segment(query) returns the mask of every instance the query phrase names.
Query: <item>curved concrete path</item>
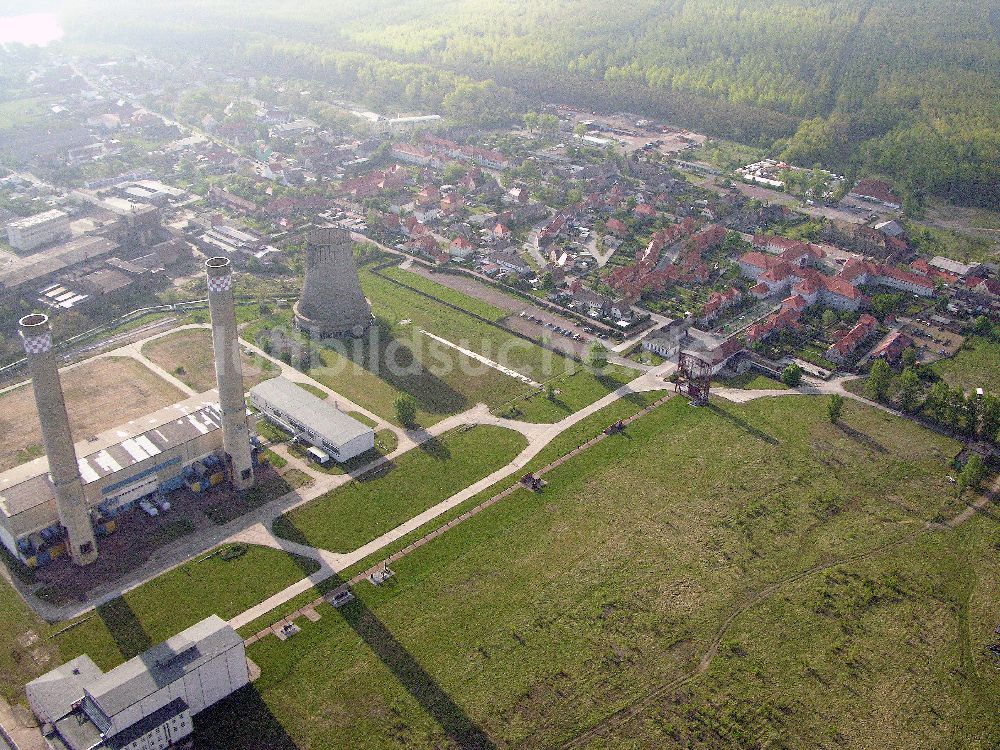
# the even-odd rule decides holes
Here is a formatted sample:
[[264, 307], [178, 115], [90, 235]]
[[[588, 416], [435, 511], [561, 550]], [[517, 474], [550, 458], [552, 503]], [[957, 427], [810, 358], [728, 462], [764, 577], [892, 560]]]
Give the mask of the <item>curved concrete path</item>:
[[[556, 423], [536, 424], [507, 420], [494, 416], [481, 404], [471, 410], [453, 418], [459, 424], [490, 424], [519, 431], [528, 438], [530, 444], [508, 464], [353, 551], [344, 554], [298, 545], [292, 548], [287, 540], [277, 538], [264, 524], [246, 530], [238, 539], [307, 555], [330, 565], [331, 571], [324, 576], [319, 572], [290, 586], [231, 619], [230, 624], [236, 628], [242, 627], [311, 588], [316, 583], [361, 561], [395, 542], [502, 480], [520, 471], [558, 435], [612, 403], [630, 394], [662, 390], [668, 386], [664, 379], [677, 367], [671, 362], [658, 367], [655, 372], [647, 373]], [[446, 420], [434, 427], [439, 427], [451, 420]]]

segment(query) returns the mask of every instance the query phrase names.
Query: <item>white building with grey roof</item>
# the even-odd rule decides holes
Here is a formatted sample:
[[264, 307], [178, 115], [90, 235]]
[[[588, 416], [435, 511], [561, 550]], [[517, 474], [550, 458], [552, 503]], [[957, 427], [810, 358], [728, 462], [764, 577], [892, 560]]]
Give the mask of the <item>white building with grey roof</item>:
[[234, 629], [217, 616], [213, 615], [104, 674], [88, 656], [81, 656], [27, 684], [26, 691], [29, 705], [43, 726], [43, 733], [49, 746], [58, 750], [156, 750], [169, 747], [192, 734], [195, 715], [250, 683], [249, 670], [243, 641]]
[[327, 453], [337, 462], [345, 462], [374, 448], [374, 429], [339, 410], [327, 400], [320, 399], [297, 384], [283, 377], [278, 377], [258, 383], [250, 391], [250, 403], [259, 410], [271, 421], [297, 438], [305, 441]]
[[28, 252], [58, 239], [69, 237], [70, 233], [69, 219], [67, 213], [54, 209], [8, 223], [7, 228], [8, 241], [18, 252]]

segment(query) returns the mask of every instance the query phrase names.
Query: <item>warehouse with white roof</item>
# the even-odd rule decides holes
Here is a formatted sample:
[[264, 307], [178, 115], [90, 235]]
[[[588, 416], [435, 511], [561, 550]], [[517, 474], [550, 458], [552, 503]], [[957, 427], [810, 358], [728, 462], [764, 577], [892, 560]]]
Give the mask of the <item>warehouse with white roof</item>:
[[271, 421], [294, 436], [327, 453], [333, 460], [343, 463], [374, 448], [375, 433], [372, 428], [342, 412], [326, 400], [321, 399], [286, 378], [278, 377], [260, 383], [250, 390], [250, 403], [259, 410]]
[[[88, 509], [98, 533], [113, 530], [113, 519], [121, 512], [131, 509], [136, 501], [151, 494], [181, 488], [185, 469], [200, 460], [221, 454], [223, 443], [221, 416], [216, 391], [209, 392], [175, 404], [76, 444], [78, 463]], [[59, 546], [62, 540], [54, 490], [49, 474], [48, 458], [42, 457], [0, 473], [0, 542], [17, 557], [30, 566], [41, 565], [60, 555]]]

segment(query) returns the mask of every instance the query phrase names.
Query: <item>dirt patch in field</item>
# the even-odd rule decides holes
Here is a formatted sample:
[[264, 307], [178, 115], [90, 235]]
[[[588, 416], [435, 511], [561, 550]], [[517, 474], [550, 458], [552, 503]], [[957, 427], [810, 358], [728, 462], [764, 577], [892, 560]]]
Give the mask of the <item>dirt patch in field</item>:
[[[112, 357], [94, 360], [62, 372], [61, 379], [74, 438], [78, 441], [184, 399], [186, 395], [138, 362], [127, 358]], [[0, 396], [0, 471], [43, 455], [41, 433], [33, 393], [29, 384]]]
[[[143, 355], [175, 376], [198, 393], [216, 388], [215, 369], [211, 332], [207, 329], [189, 329], [170, 334], [150, 342], [142, 347]], [[245, 387], [248, 389], [262, 381], [277, 376], [279, 372], [277, 366], [262, 357], [248, 355], [244, 352], [241, 356]]]

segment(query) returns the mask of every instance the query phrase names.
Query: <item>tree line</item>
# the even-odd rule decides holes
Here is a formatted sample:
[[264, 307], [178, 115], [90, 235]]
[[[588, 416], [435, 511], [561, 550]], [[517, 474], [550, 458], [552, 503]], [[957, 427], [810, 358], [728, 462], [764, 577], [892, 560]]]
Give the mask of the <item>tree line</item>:
[[488, 0], [365, 2], [358, 0], [305, 0], [293, 6], [221, 0], [207, 7], [188, 0], [142, 6], [142, 13], [120, 0], [104, 0], [114, 11], [101, 16], [102, 28], [85, 30], [109, 38], [127, 37], [148, 47], [178, 44], [274, 72], [328, 82], [373, 107], [401, 110], [431, 108], [455, 119], [486, 126], [511, 123], [536, 102], [560, 102], [598, 111], [627, 110], [735, 141], [762, 146], [802, 167], [818, 163], [851, 176], [880, 175], [891, 179], [915, 209], [928, 194], [963, 203], [1000, 208], [1000, 47], [990, 22], [988, 0], [826, 0], [640, 0], [610, 5], [604, 0]]

